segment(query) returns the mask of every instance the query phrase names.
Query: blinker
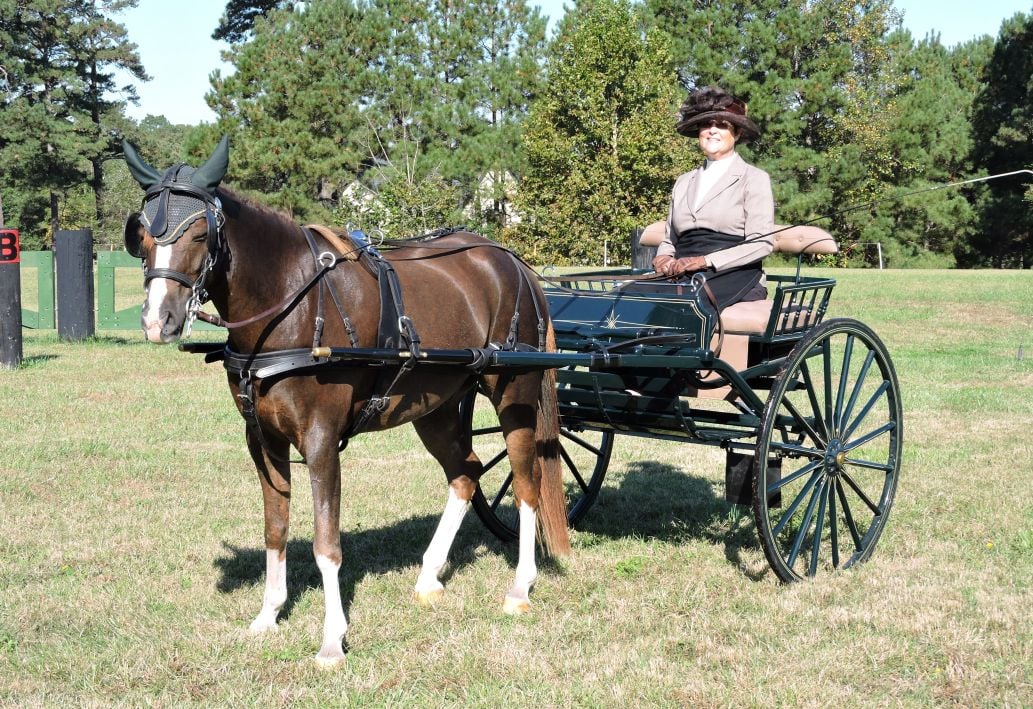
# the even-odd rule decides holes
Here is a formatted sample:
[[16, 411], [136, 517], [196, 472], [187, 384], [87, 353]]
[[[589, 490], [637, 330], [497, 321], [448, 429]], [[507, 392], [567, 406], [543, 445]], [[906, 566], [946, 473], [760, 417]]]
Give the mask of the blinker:
[[140, 231], [140, 213], [132, 213], [128, 217], [124, 226], [124, 241], [125, 249], [131, 256], [142, 259], [147, 257], [142, 245], [142, 237]]

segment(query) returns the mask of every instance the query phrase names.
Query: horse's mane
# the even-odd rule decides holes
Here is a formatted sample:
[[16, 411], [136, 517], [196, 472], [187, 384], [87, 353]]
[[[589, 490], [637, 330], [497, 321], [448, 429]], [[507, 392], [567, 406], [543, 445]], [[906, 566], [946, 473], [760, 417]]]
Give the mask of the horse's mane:
[[284, 212], [264, 205], [221, 184], [218, 188], [218, 193], [228, 214], [234, 217], [233, 211], [242, 207], [248, 210], [257, 212], [260, 216], [278, 221], [285, 227], [297, 228], [297, 222], [290, 216]]

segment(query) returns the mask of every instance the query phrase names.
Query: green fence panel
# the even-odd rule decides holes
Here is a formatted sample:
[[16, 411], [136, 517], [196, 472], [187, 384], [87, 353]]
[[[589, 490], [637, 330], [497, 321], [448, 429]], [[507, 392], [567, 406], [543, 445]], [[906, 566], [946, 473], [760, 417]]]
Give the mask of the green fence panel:
[[[96, 322], [97, 329], [120, 330], [139, 330], [143, 296], [142, 286], [143, 278], [140, 266], [140, 260], [123, 251], [102, 252], [96, 254], [97, 313]], [[225, 331], [224, 329], [197, 320], [193, 326], [194, 331]], [[136, 299], [137, 303], [120, 308], [116, 307], [120, 303], [130, 299]]]
[[20, 272], [22, 287], [22, 304], [34, 304], [36, 309], [22, 307], [22, 326], [33, 329], [55, 329], [55, 284], [53, 251], [22, 251], [20, 257]]
[[[111, 251], [96, 253], [96, 294], [97, 300], [96, 323], [97, 329], [109, 329], [124, 330], [139, 329], [143, 296], [141, 292], [142, 277], [139, 260], [122, 251]], [[135, 291], [138, 301], [136, 305], [131, 305], [119, 309], [116, 305], [118, 298], [129, 292], [128, 274], [117, 272], [123, 269], [131, 269], [135, 276]], [[127, 276], [119, 279], [120, 290], [116, 288], [116, 276]]]

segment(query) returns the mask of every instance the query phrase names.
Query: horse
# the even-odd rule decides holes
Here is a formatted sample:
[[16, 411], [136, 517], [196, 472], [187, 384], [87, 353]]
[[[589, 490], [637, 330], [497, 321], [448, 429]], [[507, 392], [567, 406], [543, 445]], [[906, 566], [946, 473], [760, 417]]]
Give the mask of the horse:
[[514, 581], [504, 596], [503, 611], [512, 615], [530, 610], [529, 593], [536, 578], [536, 529], [540, 527], [546, 551], [560, 557], [570, 552], [559, 453], [555, 377], [553, 371], [501, 371], [455, 366], [421, 366], [413, 356], [398, 364], [330, 366], [314, 357], [314, 345], [360, 348], [389, 347], [419, 355], [421, 348], [555, 348], [546, 300], [530, 269], [504, 248], [476, 234], [459, 231], [428, 241], [414, 241], [380, 257], [342, 231], [302, 227], [286, 216], [220, 185], [230, 162], [226, 137], [198, 169], [179, 163], [161, 172], [147, 164], [127, 141], [122, 145], [130, 173], [145, 191], [141, 209], [128, 217], [124, 233], [126, 250], [143, 260], [146, 297], [141, 314], [141, 328], [150, 342], [172, 344], [188, 333], [202, 303], [210, 300], [228, 332], [224, 355], [230, 393], [245, 421], [246, 445], [258, 473], [264, 503], [265, 583], [262, 606], [249, 628], [254, 634], [272, 631], [287, 597], [286, 556], [291, 486], [291, 446], [300, 453], [308, 467], [314, 507], [313, 551], [324, 589], [324, 630], [316, 661], [327, 666], [343, 661], [347, 626], [338, 579], [342, 561], [340, 533], [341, 453], [349, 437], [360, 431], [378, 431], [411, 422], [423, 444], [444, 470], [449, 489], [444, 511], [424, 555], [414, 589], [415, 601], [432, 605], [444, 592], [440, 576], [483, 469], [460, 423], [459, 403], [477, 386], [497, 410], [513, 474], [512, 488], [519, 508], [519, 548]]

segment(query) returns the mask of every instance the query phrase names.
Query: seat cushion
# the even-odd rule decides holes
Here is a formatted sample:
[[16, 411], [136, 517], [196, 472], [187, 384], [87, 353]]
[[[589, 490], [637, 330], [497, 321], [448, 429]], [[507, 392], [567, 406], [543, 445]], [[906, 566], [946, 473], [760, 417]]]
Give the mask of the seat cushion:
[[775, 225], [773, 234], [774, 238], [774, 251], [789, 254], [834, 254], [838, 252], [838, 246], [831, 234], [821, 228], [811, 225], [801, 225], [785, 226]]
[[770, 318], [773, 300], [766, 299], [753, 301], [743, 301], [732, 305], [724, 309], [721, 314], [721, 322], [726, 333], [755, 334], [760, 334], [764, 333]]

